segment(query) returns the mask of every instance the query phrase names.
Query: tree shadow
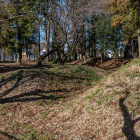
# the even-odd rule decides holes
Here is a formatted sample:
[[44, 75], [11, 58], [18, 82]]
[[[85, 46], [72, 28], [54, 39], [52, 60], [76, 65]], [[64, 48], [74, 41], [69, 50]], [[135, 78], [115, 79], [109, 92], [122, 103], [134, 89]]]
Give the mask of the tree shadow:
[[[64, 93], [69, 92], [71, 91], [61, 90], [57, 90], [43, 91], [39, 89], [36, 89], [36, 90], [28, 92], [29, 93], [24, 93], [19, 95], [11, 96], [13, 97], [1, 98], [0, 100], [0, 104], [10, 103], [17, 102], [27, 102], [34, 101], [42, 99], [49, 99], [54, 101], [62, 98], [66, 98], [67, 97], [60, 95], [62, 96], [47, 95], [49, 96], [43, 95], [44, 94], [46, 94], [53, 92], [66, 92]], [[40, 97], [35, 97], [35, 96], [39, 96]], [[41, 93], [42, 93], [43, 93], [42, 95]], [[31, 96], [33, 97], [30, 97]]]
[[6, 78], [4, 77], [3, 76], [1, 80], [0, 81], [0, 90], [1, 88], [1, 87], [5, 85], [9, 82], [14, 80], [19, 76], [22, 71], [18, 71], [17, 73], [11, 76]]
[[0, 61], [0, 63], [17, 63], [14, 61]]
[[[21, 71], [17, 71], [19, 72], [7, 78], [2, 78], [2, 80], [0, 82], [0, 90], [1, 88], [1, 87], [5, 85], [9, 82], [13, 81], [13, 80], [17, 79], [17, 80], [13, 87], [4, 92], [0, 94], [0, 97], [2, 97], [8, 94], [13, 90], [19, 86], [20, 85], [24, 83], [30, 79], [24, 81], [20, 83], [19, 82], [23, 79], [23, 70], [19, 70]], [[27, 76], [24, 77], [25, 79], [26, 77]]]
[[13, 136], [12, 136], [5, 132], [0, 131], [0, 135], [1, 134], [9, 138], [9, 140], [20, 140], [18, 139]]
[[[84, 78], [72, 76], [69, 77], [64, 75], [55, 73], [50, 71], [44, 71], [42, 74], [42, 70], [40, 71], [32, 70], [28, 72], [29, 71], [25, 71], [28, 74], [26, 75], [23, 74], [24, 72], [24, 70], [19, 70], [19, 71], [11, 75], [10, 77], [6, 78], [2, 78], [0, 81], [0, 89], [9, 82], [16, 80], [16, 81], [13, 86], [2, 93], [0, 93], [0, 98], [2, 98], [7, 95], [15, 89], [19, 87], [21, 85], [22, 85], [28, 81], [35, 79], [37, 77], [42, 75], [42, 78], [41, 79], [43, 84], [43, 79], [45, 79], [45, 76], [48, 75], [49, 75], [51, 80], [52, 80], [52, 82], [54, 81], [55, 77], [59, 77], [60, 81], [65, 81], [66, 79], [70, 80], [75, 79], [81, 80], [85, 80]], [[60, 92], [60, 89], [59, 91], [57, 90], [54, 91], [53, 89], [52, 91], [49, 92]], [[44, 74], [46, 75], [43, 75]]]
[[0, 73], [3, 73], [17, 70], [22, 69], [30, 69], [34, 68], [39, 69], [37, 68], [42, 69], [47, 68], [51, 68], [54, 66], [50, 65], [44, 64], [40, 66], [35, 65], [31, 64], [26, 64], [22, 63], [18, 65], [15, 63], [15, 65], [10, 65], [9, 63], [9, 66], [2, 64], [4, 65], [0, 64], [1, 68], [0, 69]]
[[129, 113], [126, 106], [125, 107], [124, 102], [130, 93], [131, 92], [127, 92], [125, 97], [120, 99], [119, 102], [119, 104], [121, 108], [122, 114], [123, 112], [124, 122], [124, 126], [122, 128], [122, 132], [124, 133], [128, 140], [140, 140], [140, 136], [139, 138], [135, 133], [134, 126], [136, 122], [140, 121], [140, 117], [136, 118], [138, 119], [132, 120], [131, 118], [135, 110], [138, 109], [138, 108], [140, 105], [139, 103], [138, 106], [134, 111], [133, 109], [132, 114], [129, 114]]

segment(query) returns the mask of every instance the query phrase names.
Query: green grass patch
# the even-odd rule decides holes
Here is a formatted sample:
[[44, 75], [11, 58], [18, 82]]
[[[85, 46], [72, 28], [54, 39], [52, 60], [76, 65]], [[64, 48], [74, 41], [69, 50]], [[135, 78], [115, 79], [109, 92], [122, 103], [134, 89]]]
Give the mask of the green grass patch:
[[40, 115], [40, 118], [43, 118], [48, 115], [52, 112], [54, 111], [50, 110], [45, 113]]
[[33, 105], [37, 105], [39, 103], [35, 102], [34, 101]]
[[0, 106], [0, 110], [2, 110], [9, 107], [9, 105], [7, 104]]

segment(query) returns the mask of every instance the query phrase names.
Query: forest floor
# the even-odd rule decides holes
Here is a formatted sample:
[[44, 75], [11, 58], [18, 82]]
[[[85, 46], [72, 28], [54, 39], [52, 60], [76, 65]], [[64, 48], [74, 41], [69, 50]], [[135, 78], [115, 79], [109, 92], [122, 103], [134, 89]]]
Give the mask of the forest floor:
[[62, 66], [50, 63], [44, 64], [40, 67], [36, 67], [36, 61], [21, 62], [23, 64], [9, 63], [0, 63], [0, 139], [5, 140], [48, 140], [52, 139], [57, 140], [66, 140], [70, 139], [77, 140], [93, 139], [98, 140], [108, 140], [116, 139], [120, 140], [133, 139], [140, 140], [140, 59], [135, 59], [130, 62], [124, 59], [118, 60], [117, 67], [113, 67], [113, 59], [105, 60], [100, 65], [100, 60], [94, 61], [89, 59], [85, 62], [75, 64], [75, 62], [67, 63]]
[[[101, 68], [105, 70], [110, 74], [111, 72], [115, 71], [121, 67], [122, 65], [126, 65], [127, 63], [131, 61], [131, 59], [128, 59], [120, 58], [116, 60], [116, 66], [114, 66], [114, 59], [112, 58], [107, 58], [103, 59], [103, 60], [102, 64], [100, 58], [89, 58], [85, 61], [81, 60], [72, 61], [71, 63], [67, 63], [67, 64], [80, 65], [85, 65], [94, 67]], [[36, 60], [31, 60], [33, 61], [22, 61], [22, 63], [21, 64], [17, 64], [13, 61], [10, 61], [0, 62], [0, 73], [4, 73], [14, 71], [19, 69], [34, 68], [38, 66], [36, 66], [37, 62]], [[46, 65], [44, 62], [43, 65]], [[47, 64], [51, 64], [53, 63], [49, 63]]]
[[121, 58], [116, 59], [116, 65], [115, 67], [114, 58], [104, 58], [101, 64], [101, 58], [99, 57], [97, 58], [89, 58], [85, 61], [81, 60], [78, 60], [71, 62], [71, 64], [84, 65], [95, 67], [101, 68], [105, 70], [106, 70], [107, 73], [110, 74], [115, 71], [119, 69], [121, 66], [126, 65], [129, 61], [130, 63], [131, 59], [127, 59]]

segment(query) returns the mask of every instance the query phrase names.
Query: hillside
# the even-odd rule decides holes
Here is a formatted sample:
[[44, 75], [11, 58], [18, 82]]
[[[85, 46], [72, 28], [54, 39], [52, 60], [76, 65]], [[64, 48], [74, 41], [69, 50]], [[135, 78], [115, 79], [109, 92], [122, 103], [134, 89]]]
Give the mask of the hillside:
[[0, 99], [0, 139], [23, 139], [31, 140], [35, 139], [39, 140], [52, 139], [59, 139], [63, 140], [68, 139], [75, 139], [73, 140], [81, 139], [110, 140], [114, 139], [123, 140], [140, 139], [140, 67], [140, 59], [134, 59], [133, 61], [122, 67], [120, 69], [106, 77], [106, 72], [100, 69], [87, 66], [71, 65], [58, 66], [50, 65], [38, 68], [22, 69], [12, 73], [10, 73], [8, 77], [1, 76], [0, 86], [1, 90], [0, 91], [1, 98]]
[[[55, 134], [63, 139], [96, 139], [101, 140], [116, 139], [121, 140], [130, 139], [128, 140], [136, 139], [136, 140], [140, 139], [140, 77], [140, 59], [135, 59], [130, 63], [123, 67], [122, 68], [101, 81], [97, 86], [87, 91], [73, 99], [65, 103], [60, 104], [54, 107], [54, 106], [49, 110], [54, 111], [48, 115], [49, 116], [44, 117], [42, 121], [48, 123], [44, 125]], [[41, 126], [40, 127], [41, 130]]]
[[[50, 109], [52, 106], [56, 106], [57, 104], [61, 104], [61, 102], [65, 102], [71, 99], [87, 90], [87, 89], [96, 85], [102, 77], [104, 77], [108, 74], [103, 70], [86, 66], [72, 65], [68, 65], [60, 66], [56, 64], [50, 64], [52, 63], [46, 64], [40, 67], [37, 67], [29, 62], [29, 65], [26, 61], [27, 64], [22, 63], [21, 65], [17, 65], [14, 63], [1, 63], [0, 66], [1, 70], [0, 81], [0, 139], [10, 139], [13, 137], [20, 139], [33, 139], [34, 133], [38, 132], [37, 126], [34, 126], [34, 124], [38, 123], [38, 120], [43, 120], [48, 114], [52, 112]], [[42, 131], [45, 133], [42, 137], [38, 137], [34, 139], [42, 139], [46, 137], [46, 133], [50, 134], [50, 131]]]

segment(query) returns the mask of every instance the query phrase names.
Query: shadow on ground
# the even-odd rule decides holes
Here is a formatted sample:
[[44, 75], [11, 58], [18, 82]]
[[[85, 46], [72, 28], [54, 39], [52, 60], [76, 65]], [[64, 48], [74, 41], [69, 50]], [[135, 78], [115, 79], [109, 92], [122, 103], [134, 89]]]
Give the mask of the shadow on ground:
[[[46, 94], [48, 94], [52, 92], [66, 92], [64, 93], [69, 92], [71, 91], [56, 90], [52, 90], [45, 92], [47, 91], [41, 91], [43, 90], [36, 89], [36, 90], [28, 92], [29, 93], [25, 93], [18, 95], [17, 95], [10, 97], [0, 99], [0, 104], [10, 103], [17, 102], [25, 102], [34, 101], [42, 99], [49, 99], [54, 101], [59, 99], [63, 98], [63, 99], [67, 97], [63, 96], [58, 96], [50, 95], [46, 96]], [[35, 97], [35, 96], [39, 96], [40, 97]], [[42, 93], [45, 95], [40, 94]], [[29, 97], [32, 96], [34, 97]]]
[[50, 65], [44, 65], [38, 66], [34, 64], [28, 64], [24, 63], [18, 64], [14, 63], [13, 62], [11, 66], [9, 62], [9, 65], [6, 65], [2, 63], [1, 65], [0, 63], [0, 73], [3, 73], [17, 70], [24, 69], [29, 69], [36, 68], [37, 70], [37, 68], [41, 69], [48, 68], [52, 68], [52, 66]]
[[[0, 135], [2, 136], [6, 136], [9, 140], [20, 140], [18, 139], [13, 136], [12, 136], [5, 132], [0, 131]], [[1, 137], [0, 138], [2, 140]]]
[[138, 107], [133, 111], [131, 115], [129, 113], [126, 106], [125, 107], [124, 102], [127, 98], [130, 93], [128, 92], [127, 91], [125, 98], [121, 98], [119, 101], [119, 104], [121, 108], [122, 114], [123, 112], [124, 121], [124, 125], [122, 129], [123, 134], [124, 133], [128, 140], [140, 140], [140, 137], [137, 136], [134, 129], [134, 126], [136, 122], [140, 121], [140, 117], [136, 118], [135, 120], [131, 119], [132, 117], [132, 115], [136, 109], [138, 109], [139, 105], [140, 107], [140, 103], [139, 102]]
[[[6, 85], [6, 84], [11, 82], [14, 81], [14, 85], [12, 87], [1, 93], [0, 94], [0, 104], [9, 103], [18, 102], [33, 101], [43, 99], [47, 99], [56, 100], [61, 98], [65, 98], [73, 89], [66, 89], [64, 88], [55, 90], [51, 89], [47, 91], [45, 89], [45, 91], [38, 89], [35, 88], [34, 90], [26, 93], [18, 94], [20, 95], [15, 95], [11, 97], [7, 97], [5, 98], [3, 97], [9, 94], [14, 90], [20, 86], [25, 84], [27, 82], [31, 80], [31, 81], [35, 79], [36, 77], [41, 76], [41, 74], [43, 74], [42, 71], [38, 71], [32, 70], [29, 72], [27, 71], [28, 74], [26, 75], [22, 74], [24, 73], [24, 70], [19, 70], [19, 71], [13, 74], [9, 77], [5, 78], [2, 78], [0, 81], [0, 88], [1, 90], [2, 86]], [[50, 72], [45, 71], [44, 73], [45, 75], [42, 75], [42, 77], [44, 80], [45, 76], [49, 76], [48, 75], [50, 76], [50, 80], [54, 80], [55, 77], [59, 77], [61, 82], [62, 80], [64, 83], [66, 79], [73, 80], [71, 79], [75, 79], [86, 80], [80, 77], [75, 77], [71, 76], [69, 77], [61, 74], [57, 74], [49, 71]], [[56, 92], [60, 92], [62, 93], [61, 97], [60, 95], [55, 96], [53, 95], [48, 95], [51, 93], [58, 93]], [[42, 83], [45, 84], [47, 83], [43, 83], [43, 81], [42, 80]], [[44, 95], [40, 94], [43, 93], [44, 93]], [[47, 95], [49, 96], [44, 96]], [[63, 95], [65, 96], [62, 96]], [[34, 97], [31, 97], [32, 96]]]
[[0, 65], [2, 63], [15, 63], [15, 61], [0, 61]]

